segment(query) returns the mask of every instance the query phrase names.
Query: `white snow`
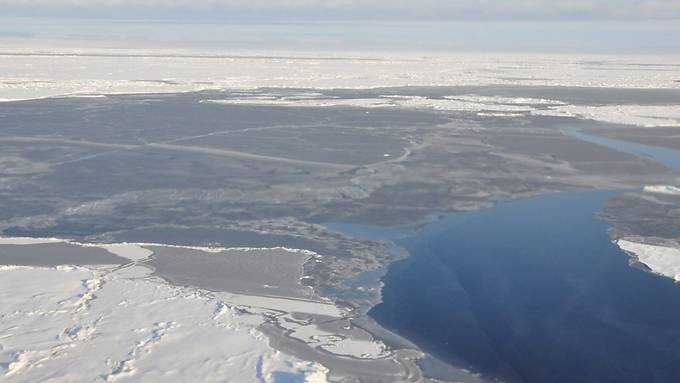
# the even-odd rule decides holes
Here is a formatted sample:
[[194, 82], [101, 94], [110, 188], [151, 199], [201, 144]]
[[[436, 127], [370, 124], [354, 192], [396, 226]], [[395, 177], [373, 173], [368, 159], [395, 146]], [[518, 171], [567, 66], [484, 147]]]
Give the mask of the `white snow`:
[[111, 244], [95, 245], [95, 247], [99, 247], [104, 249], [115, 255], [135, 261], [140, 261], [146, 259], [152, 255], [153, 255], [153, 252], [143, 247], [139, 244], [127, 243], [119, 243], [115, 244]]
[[375, 359], [382, 358], [389, 355], [384, 344], [379, 341], [371, 339], [361, 339], [349, 338], [345, 336], [324, 330], [315, 325], [303, 324], [291, 319], [286, 320], [286, 314], [278, 320], [279, 325], [289, 331], [291, 337], [298, 339], [332, 353], [340, 355], [349, 356], [362, 359]]
[[563, 102], [556, 100], [537, 98], [517, 97], [485, 96], [470, 94], [471, 95], [448, 96], [444, 98], [448, 99], [482, 104], [495, 104], [518, 105], [567, 105]]
[[102, 248], [116, 255], [136, 261], [144, 259], [154, 253], [145, 247], [160, 247], [177, 248], [195, 250], [211, 253], [218, 253], [228, 251], [251, 252], [256, 252], [264, 250], [281, 250], [306, 255], [312, 257], [318, 257], [318, 254], [305, 249], [297, 249], [278, 246], [266, 248], [252, 247], [232, 247], [188, 246], [153, 243], [132, 243], [128, 242], [116, 243], [85, 243], [59, 238], [9, 237], [0, 237], [0, 245], [5, 244], [21, 245], [30, 244], [61, 243], [66, 243], [86, 247], [95, 247]]
[[[322, 89], [340, 88], [357, 89], [380, 87], [414, 86], [516, 85], [633, 88], [680, 88], [676, 72], [668, 70], [668, 65], [676, 65], [680, 60], [678, 56], [633, 56], [514, 54], [429, 54], [425, 55], [376, 53], [346, 54], [335, 52], [310, 56], [309, 52], [260, 52], [210, 51], [74, 49], [5, 47], [0, 54], [0, 102], [69, 95], [80, 97], [101, 97], [106, 94], [181, 92], [215, 89], [291, 88]], [[565, 105], [557, 100], [483, 96], [471, 94], [436, 100], [413, 97], [386, 97], [362, 99], [342, 99], [320, 98], [318, 92], [306, 91], [290, 97], [272, 95], [226, 100], [205, 100], [213, 103], [316, 106], [410, 107], [449, 110], [479, 111], [480, 115], [511, 117], [531, 112], [537, 115], [570, 116], [601, 121], [652, 127], [661, 126], [680, 126], [680, 105], [615, 105], [593, 106]], [[536, 110], [529, 105], [541, 105], [549, 108]]]
[[88, 97], [100, 94], [178, 92], [211, 89], [271, 87], [336, 88], [361, 88], [416, 85], [442, 85], [447, 86], [500, 84], [637, 88], [680, 88], [676, 73], [663, 66], [679, 62], [676, 56], [627, 56], [520, 54], [404, 54], [374, 53], [343, 54], [337, 52], [312, 56], [307, 52], [261, 52], [259, 57], [257, 52], [213, 51], [62, 49], [58, 47], [22, 48], [5, 47], [0, 52], [10, 55], [0, 56], [0, 100], [29, 99], [72, 94]]
[[617, 245], [623, 250], [634, 255], [640, 262], [644, 264], [656, 273], [673, 279], [680, 282], [680, 248], [652, 245], [622, 239], [617, 241]]
[[214, 294], [233, 305], [263, 308], [283, 312], [294, 312], [321, 315], [332, 317], [342, 317], [343, 312], [337, 308], [334, 304], [322, 302], [304, 300], [280, 298], [261, 296], [253, 296], [223, 292]]
[[547, 116], [573, 117], [620, 124], [636, 125], [645, 127], [680, 126], [680, 105], [660, 105], [652, 106], [630, 105], [596, 106], [569, 105], [557, 100], [518, 97], [482, 96], [471, 94], [451, 96], [435, 99], [416, 96], [387, 96], [371, 98], [339, 98], [318, 96], [284, 95], [271, 94], [252, 97], [245, 96], [233, 99], [209, 99], [200, 101], [206, 103], [234, 105], [244, 104], [301, 107], [331, 107], [346, 106], [370, 108], [407, 108], [452, 111], [475, 112], [480, 116], [515, 117], [527, 114]]
[[[325, 350], [335, 354], [350, 356], [366, 359], [374, 359], [384, 357], [390, 354], [385, 351], [385, 347], [382, 342], [374, 341], [360, 340], [334, 336], [332, 334], [329, 336], [325, 336], [325, 340], [329, 343], [320, 346]], [[323, 339], [321, 335], [317, 337]]]
[[532, 114], [539, 115], [574, 117], [611, 123], [633, 125], [644, 127], [680, 127], [680, 105], [618, 105], [596, 106], [570, 105], [564, 105], [560, 106], [552, 106], [547, 110], [541, 110], [533, 111]]
[[55, 243], [62, 242], [66, 242], [65, 240], [56, 238], [41, 238], [19, 237], [0, 237], [0, 244], [5, 245], [17, 245], [36, 244]]
[[390, 96], [371, 98], [338, 98], [318, 96], [314, 98], [301, 98], [296, 95], [288, 96], [280, 96], [272, 95], [270, 96], [244, 97], [236, 99], [208, 99], [200, 101], [206, 103], [232, 105], [240, 105], [244, 104], [301, 107], [334, 107], [345, 106], [369, 108], [390, 108], [399, 107], [403, 108], [426, 109], [448, 111], [461, 111], [478, 112], [479, 114], [492, 112], [501, 113], [512, 112], [516, 115], [525, 112], [531, 112], [536, 109], [529, 105], [533, 102], [537, 105], [552, 105], [561, 104], [557, 101], [538, 99], [495, 97], [486, 97], [471, 95], [452, 96], [439, 99], [434, 99], [416, 96]]
[[324, 382], [326, 370], [322, 365], [299, 360], [272, 349], [264, 336], [254, 328], [264, 320], [261, 316], [236, 310], [210, 294], [202, 291], [171, 286], [153, 278], [140, 278], [144, 273], [140, 266], [132, 266], [138, 270], [132, 273], [125, 269], [114, 271], [72, 267], [48, 268], [16, 267], [0, 269], [0, 369], [0, 379], [5, 382], [34, 382], [147, 381], [180, 382], [197, 381], [272, 382], [274, 371], [292, 372], [305, 377], [307, 382]]
[[[63, 242], [83, 246], [100, 247], [132, 261], [120, 268], [114, 265], [39, 267], [15, 266], [0, 266], [0, 380], [10, 382], [53, 381], [58, 382], [121, 381], [155, 381], [174, 382], [197, 381], [272, 382], [276, 372], [294, 373], [307, 382], [325, 382], [328, 370], [320, 364], [299, 360], [271, 348], [265, 336], [255, 329], [274, 313], [279, 316], [293, 312], [342, 318], [343, 312], [330, 302], [242, 295], [225, 292], [215, 293], [189, 287], [177, 287], [151, 275], [151, 270], [137, 263], [154, 254], [142, 244], [126, 243], [102, 244], [85, 244], [53, 238], [40, 239], [0, 237], [0, 244], [27, 244]], [[339, 343], [336, 350], [328, 350], [344, 355], [358, 347], [352, 338]], [[190, 247], [214, 253], [216, 248]], [[312, 256], [316, 254], [303, 250], [291, 250]]]
[[643, 187], [643, 191], [647, 193], [661, 194], [672, 195], [680, 195], [680, 188], [675, 186], [665, 185], [648, 185]]
[[[81, 246], [98, 247], [132, 261], [125, 266], [60, 266], [51, 268], [19, 266], [0, 266], [0, 363], [0, 378], [9, 382], [23, 382], [44, 380], [82, 382], [100, 379], [104, 381], [206, 381], [271, 382], [275, 371], [291, 372], [303, 377], [305, 382], [325, 382], [327, 370], [324, 366], [290, 357], [268, 346], [267, 339], [255, 329], [266, 320], [272, 320], [290, 331], [290, 336], [333, 354], [363, 359], [384, 358], [390, 354], [385, 345], [360, 328], [341, 334], [321, 329], [314, 323], [294, 320], [293, 313], [343, 320], [345, 313], [331, 302], [237, 294], [226, 292], [209, 292], [194, 288], [173, 286], [150, 274], [151, 270], [138, 263], [154, 254], [145, 246], [179, 246], [133, 243], [87, 244], [53, 238], [22, 238], [0, 237], [1, 244], [68, 243]], [[235, 249], [206, 247], [185, 247], [211, 252]], [[305, 250], [285, 249], [313, 256], [317, 254]], [[244, 251], [263, 249], [239, 248]]]

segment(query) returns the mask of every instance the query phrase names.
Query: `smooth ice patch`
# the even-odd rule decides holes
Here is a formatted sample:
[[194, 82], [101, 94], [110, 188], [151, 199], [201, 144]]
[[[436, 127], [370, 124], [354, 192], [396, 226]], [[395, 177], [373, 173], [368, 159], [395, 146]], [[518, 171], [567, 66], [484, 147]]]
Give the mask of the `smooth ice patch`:
[[634, 254], [637, 259], [656, 273], [673, 279], [680, 282], [680, 248], [669, 247], [645, 244], [624, 239], [617, 240], [617, 245], [626, 252]]

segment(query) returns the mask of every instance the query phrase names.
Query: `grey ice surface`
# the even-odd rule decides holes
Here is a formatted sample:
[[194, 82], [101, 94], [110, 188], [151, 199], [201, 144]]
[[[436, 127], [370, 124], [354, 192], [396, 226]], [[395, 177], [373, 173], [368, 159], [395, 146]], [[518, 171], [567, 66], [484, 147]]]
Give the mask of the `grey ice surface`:
[[648, 145], [671, 148], [672, 149], [680, 150], [680, 130], [676, 127], [646, 127], [644, 128], [629, 128], [624, 130], [613, 128], [602, 129], [598, 130], [598, 135], [606, 137], [616, 138]]
[[518, 97], [557, 100], [570, 104], [579, 105], [661, 105], [672, 104], [680, 100], [680, 89], [630, 89], [595, 87], [538, 86], [518, 85], [488, 85], [472, 86], [445, 86], [437, 87], [427, 86], [376, 88], [367, 90], [339, 90], [319, 91], [325, 94], [344, 98], [369, 97], [375, 97], [387, 95], [403, 95], [422, 96], [430, 98], [438, 98], [473, 94], [483, 96]]
[[613, 236], [618, 238], [625, 237], [633, 237], [654, 238], [658, 244], [680, 245], [680, 199], [680, 195], [674, 195], [654, 194], [636, 191], [631, 191], [617, 196], [608, 202], [602, 214], [615, 225], [612, 231]]
[[290, 252], [283, 250], [230, 250], [215, 253], [189, 249], [152, 246], [147, 246], [154, 254], [151, 260], [146, 263], [154, 268], [154, 274], [177, 285], [188, 285], [212, 291], [224, 291], [243, 294], [288, 297], [306, 299], [312, 298], [311, 289], [303, 287], [299, 282], [302, 272], [302, 264], [310, 257], [303, 254]]
[[76, 265], [127, 264], [130, 260], [115, 255], [103, 249], [94, 247], [84, 247], [77, 245], [66, 243], [47, 243], [43, 244], [30, 244], [22, 245], [0, 244], [0, 265], [41, 266]]
[[387, 359], [365, 360], [350, 358], [339, 358], [332, 355], [297, 339], [286, 336], [284, 330], [272, 324], [266, 324], [260, 328], [270, 338], [270, 344], [277, 349], [304, 360], [315, 361], [331, 368], [331, 374], [334, 378], [349, 382], [356, 382], [363, 381], [381, 383], [400, 381], [418, 381], [422, 377], [409, 359]]
[[[469, 94], [553, 99], [587, 105], [624, 103], [648, 105], [680, 103], [680, 90], [659, 90], [513, 86], [412, 87], [351, 90], [265, 89], [238, 91], [209, 91], [179, 94], [113, 95], [103, 98], [64, 98], [0, 103], [0, 229], [4, 235], [66, 237], [95, 242], [152, 242], [200, 246], [205, 245], [262, 247], [279, 246], [310, 249], [322, 255], [323, 263], [305, 266], [306, 282], [324, 294], [367, 307], [378, 298], [370, 289], [359, 291], [349, 281], [367, 270], [379, 270], [395, 259], [377, 243], [339, 235], [319, 226], [332, 221], [386, 225], [416, 225], [435, 213], [479, 209], [505, 199], [526, 197], [544, 192], [592, 188], [634, 188], [646, 184], [673, 183], [676, 173], [651, 160], [586, 143], [562, 133], [566, 129], [579, 129], [627, 138], [627, 127], [572, 118], [523, 115], [510, 118], [475, 113], [393, 108], [323, 107], [280, 107], [268, 105], [223, 105], [200, 102], [209, 99], [237, 99], [266, 96], [286, 97], [306, 92], [324, 97], [363, 98], [400, 95], [434, 98]], [[679, 139], [666, 131], [664, 139], [669, 145]]]
[[[563, 133], [574, 128], [612, 138], [679, 148], [680, 136], [673, 130], [659, 128], [645, 129], [567, 117], [478, 115], [475, 111], [445, 111], [392, 108], [330, 107], [293, 107], [210, 104], [201, 100], [268, 96], [285, 97], [305, 92], [346, 99], [391, 96], [416, 96], [433, 99], [469, 95], [550, 99], [578, 105], [680, 105], [680, 90], [518, 86], [467, 86], [463, 87], [409, 87], [354, 90], [262, 89], [174, 94], [112, 95], [105, 98], [64, 98], [0, 103], [0, 233], [9, 236], [64, 237], [93, 242], [151, 242], [196, 246], [293, 247], [318, 252], [321, 262], [304, 262], [305, 257], [282, 252], [261, 254], [201, 252], [197, 250], [158, 248], [151, 263], [159, 276], [177, 284], [243, 293], [309, 298], [312, 290], [299, 284], [301, 274], [314, 291], [355, 309], [359, 316], [379, 300], [379, 277], [397, 257], [381, 242], [347, 236], [323, 227], [328, 222], [417, 226], [435, 214], [480, 209], [501, 201], [550, 192], [594, 188], [635, 190], [650, 184], [677, 185], [678, 173], [652, 160], [590, 144]], [[676, 197], [631, 192], [611, 202], [604, 213], [615, 225], [613, 235], [651, 235], [677, 242], [680, 229]], [[334, 365], [338, 371], [372, 382], [378, 371], [393, 380], [417, 379], [422, 373], [408, 356], [374, 362], [347, 360], [301, 346], [275, 326], [266, 329], [277, 345], [302, 357]], [[126, 262], [102, 250], [22, 245], [22, 261], [37, 264]], [[424, 360], [443, 377], [458, 378], [458, 372]], [[0, 263], [20, 257], [11, 247], [1, 246]], [[396, 349], [404, 345], [396, 338], [382, 333]], [[547, 105], [528, 105], [539, 110]]]
[[259, 247], [283, 247], [293, 249], [305, 249], [320, 254], [350, 255], [347, 249], [331, 246], [325, 243], [305, 237], [270, 233], [261, 233], [240, 229], [234, 229], [197, 226], [190, 227], [160, 227], [143, 228], [128, 230], [113, 234], [110, 239], [116, 242], [160, 243], [164, 244], [198, 246], [217, 243], [227, 244], [231, 247], [251, 247], [255, 244]]

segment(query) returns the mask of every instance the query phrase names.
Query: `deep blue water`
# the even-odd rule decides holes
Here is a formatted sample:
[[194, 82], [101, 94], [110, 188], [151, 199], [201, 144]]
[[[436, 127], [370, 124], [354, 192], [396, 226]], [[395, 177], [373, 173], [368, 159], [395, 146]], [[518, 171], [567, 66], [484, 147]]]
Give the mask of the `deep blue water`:
[[507, 380], [521, 382], [680, 382], [680, 286], [669, 280], [629, 266], [629, 258], [613, 244], [607, 234], [608, 224], [594, 217], [613, 192], [589, 191], [551, 194], [502, 204], [476, 212], [453, 214], [440, 221], [432, 223], [412, 237], [396, 241], [410, 252], [411, 256], [390, 266], [384, 279], [383, 301], [368, 313], [381, 324], [411, 340], [443, 361]]
[[[382, 325], [409, 339], [442, 361], [511, 382], [589, 383], [594, 382], [680, 382], [680, 284], [630, 266], [628, 256], [612, 243], [607, 233], [608, 223], [595, 217], [607, 200], [618, 192], [610, 191], [585, 191], [544, 195], [528, 199], [504, 203], [481, 211], [453, 214], [416, 232], [359, 225], [334, 224], [333, 228], [358, 237], [391, 239], [410, 253], [410, 257], [392, 264], [383, 278], [383, 301], [368, 313]], [[589, 142], [653, 159], [675, 169], [680, 169], [680, 151], [595, 136], [571, 130], [570, 135]]]

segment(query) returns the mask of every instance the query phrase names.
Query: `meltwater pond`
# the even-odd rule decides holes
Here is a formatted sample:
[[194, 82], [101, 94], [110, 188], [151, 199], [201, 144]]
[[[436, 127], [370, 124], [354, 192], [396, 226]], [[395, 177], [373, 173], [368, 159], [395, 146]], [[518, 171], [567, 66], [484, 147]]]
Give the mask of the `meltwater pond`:
[[629, 265], [629, 257], [613, 244], [607, 234], [608, 223], [595, 217], [606, 201], [615, 191], [589, 191], [583, 192], [548, 194], [524, 200], [505, 203], [480, 211], [456, 214], [432, 223], [410, 238], [397, 241], [411, 253], [410, 257], [392, 264], [384, 278], [383, 301], [368, 313], [382, 325], [409, 339], [442, 361], [513, 382], [680, 382], [680, 287], [671, 280], [648, 273]]

